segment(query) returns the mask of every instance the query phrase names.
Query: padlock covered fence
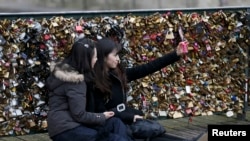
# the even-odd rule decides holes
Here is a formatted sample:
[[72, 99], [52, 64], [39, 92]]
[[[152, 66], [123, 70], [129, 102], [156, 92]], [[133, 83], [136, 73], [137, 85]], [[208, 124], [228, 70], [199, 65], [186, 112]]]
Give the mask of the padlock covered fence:
[[148, 118], [158, 119], [163, 118], [179, 118], [191, 116], [208, 116], [214, 114], [224, 114], [228, 116], [243, 114], [248, 105], [249, 75], [250, 16], [248, 7], [232, 7], [228, 8], [194, 9], [169, 9], [114, 11], [84, 11], [48, 13], [0, 13], [0, 132], [0, 136], [9, 136], [22, 135], [47, 131], [47, 114], [49, 109], [47, 103], [48, 99], [45, 81], [49, 74], [49, 66], [51, 61], [66, 56], [75, 40], [86, 37], [96, 40], [102, 37], [108, 36], [120, 42], [124, 48], [121, 55], [122, 63], [128, 67], [143, 64], [174, 50], [181, 40], [188, 40], [188, 52], [181, 60], [139, 80], [129, 83], [130, 89], [128, 93], [128, 105], [144, 111]]

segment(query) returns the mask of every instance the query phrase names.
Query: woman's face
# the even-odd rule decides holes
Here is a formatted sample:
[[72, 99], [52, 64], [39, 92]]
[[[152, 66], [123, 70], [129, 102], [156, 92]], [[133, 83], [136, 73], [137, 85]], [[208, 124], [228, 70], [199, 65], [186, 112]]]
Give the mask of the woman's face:
[[107, 57], [105, 59], [106, 64], [109, 69], [115, 69], [120, 62], [120, 58], [119, 57], [118, 52], [115, 48], [111, 53], [109, 53]]
[[94, 66], [97, 60], [97, 52], [96, 48], [94, 48], [94, 52], [91, 62], [91, 67], [94, 68]]

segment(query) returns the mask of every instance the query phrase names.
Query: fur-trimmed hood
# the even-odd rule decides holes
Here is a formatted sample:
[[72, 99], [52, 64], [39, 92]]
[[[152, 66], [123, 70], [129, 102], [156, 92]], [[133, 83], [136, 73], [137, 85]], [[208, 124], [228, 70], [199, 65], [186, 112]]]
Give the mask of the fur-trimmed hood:
[[60, 62], [51, 62], [50, 69], [50, 70], [54, 75], [54, 76], [60, 80], [65, 82], [69, 82], [78, 83], [83, 81], [84, 79], [84, 75], [82, 74], [80, 74], [69, 65], [67, 64], [63, 64]]
[[50, 65], [50, 70], [51, 74], [47, 80], [46, 84], [48, 87], [48, 88], [53, 90], [54, 89], [59, 86], [63, 83], [67, 82], [72, 83], [79, 83], [83, 81], [84, 81], [84, 76], [85, 75], [81, 74], [69, 65], [68, 64], [64, 64], [60, 62], [51, 62]]

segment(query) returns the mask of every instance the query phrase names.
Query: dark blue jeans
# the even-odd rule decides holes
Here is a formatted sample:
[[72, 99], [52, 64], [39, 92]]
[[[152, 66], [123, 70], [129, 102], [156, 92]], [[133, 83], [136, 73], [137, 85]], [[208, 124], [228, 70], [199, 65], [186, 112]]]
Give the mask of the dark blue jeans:
[[[93, 129], [93, 128], [85, 126], [81, 126], [68, 130], [53, 137], [52, 138], [53, 141], [97, 141], [95, 140], [102, 141], [131, 141], [128, 135], [127, 136], [127, 131], [126, 127], [120, 119], [116, 118], [111, 118], [106, 121], [105, 126], [98, 128]], [[99, 131], [99, 130], [103, 130], [104, 131]]]
[[105, 126], [103, 127], [106, 127], [109, 132], [114, 133], [110, 135], [113, 136], [113, 134], [118, 135], [122, 137], [128, 141], [132, 141], [131, 137], [129, 136], [127, 126], [122, 122], [120, 118], [114, 117], [111, 118], [107, 120]]

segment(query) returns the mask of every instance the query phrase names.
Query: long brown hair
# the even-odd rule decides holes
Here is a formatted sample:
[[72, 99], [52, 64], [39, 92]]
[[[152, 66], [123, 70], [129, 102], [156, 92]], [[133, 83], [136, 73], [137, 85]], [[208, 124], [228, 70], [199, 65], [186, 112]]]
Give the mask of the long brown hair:
[[[97, 57], [98, 59], [96, 63], [94, 68], [95, 76], [95, 86], [103, 93], [108, 96], [112, 95], [111, 94], [111, 87], [112, 83], [110, 79], [109, 78], [109, 71], [106, 70], [106, 64], [104, 60], [115, 48], [118, 52], [121, 50], [121, 45], [110, 38], [105, 37], [105, 38], [98, 40], [96, 44], [97, 48]], [[127, 82], [125, 70], [122, 64], [119, 63], [117, 67], [111, 71], [120, 79], [123, 88], [126, 92], [128, 87], [127, 85]]]

